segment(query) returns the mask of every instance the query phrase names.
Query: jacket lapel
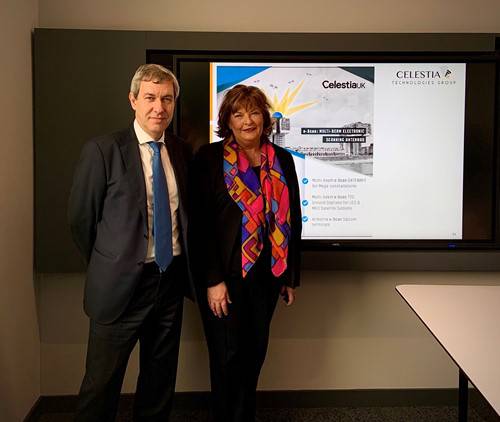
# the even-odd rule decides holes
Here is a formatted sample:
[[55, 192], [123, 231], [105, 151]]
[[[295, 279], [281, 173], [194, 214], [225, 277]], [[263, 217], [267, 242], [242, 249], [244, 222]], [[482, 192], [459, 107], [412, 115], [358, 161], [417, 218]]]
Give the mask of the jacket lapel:
[[129, 173], [129, 181], [131, 192], [138, 200], [137, 204], [139, 208], [144, 224], [145, 229], [147, 234], [147, 206], [146, 197], [144, 176], [140, 154], [138, 141], [132, 125], [132, 127], [130, 127], [125, 136], [118, 141], [123, 160], [127, 173]]

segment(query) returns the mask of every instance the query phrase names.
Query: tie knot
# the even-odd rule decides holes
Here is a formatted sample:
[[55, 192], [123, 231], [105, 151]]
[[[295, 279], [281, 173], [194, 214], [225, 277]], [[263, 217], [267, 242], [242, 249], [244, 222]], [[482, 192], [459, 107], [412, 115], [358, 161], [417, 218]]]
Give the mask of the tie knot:
[[151, 141], [147, 143], [149, 144], [149, 145], [153, 150], [155, 154], [159, 154], [160, 152], [161, 147], [162, 143], [161, 142]]

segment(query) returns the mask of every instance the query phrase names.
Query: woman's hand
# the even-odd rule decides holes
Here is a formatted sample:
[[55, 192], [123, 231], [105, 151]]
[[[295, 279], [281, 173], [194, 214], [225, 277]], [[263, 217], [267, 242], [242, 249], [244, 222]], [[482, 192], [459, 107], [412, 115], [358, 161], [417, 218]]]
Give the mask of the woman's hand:
[[228, 308], [228, 304], [232, 303], [229, 296], [225, 281], [218, 284], [207, 289], [207, 294], [208, 304], [214, 315], [220, 318], [227, 316], [229, 312]]
[[294, 303], [295, 299], [295, 289], [291, 287], [287, 286], [283, 285], [285, 286], [282, 286], [281, 291], [280, 293], [287, 306], [291, 306]]

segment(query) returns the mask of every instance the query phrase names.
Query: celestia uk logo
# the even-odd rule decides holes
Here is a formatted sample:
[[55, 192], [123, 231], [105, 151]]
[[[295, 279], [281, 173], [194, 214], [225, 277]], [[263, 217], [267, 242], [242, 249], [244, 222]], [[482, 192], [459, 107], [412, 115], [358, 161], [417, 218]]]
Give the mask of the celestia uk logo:
[[366, 82], [361, 82], [347, 81], [339, 82], [335, 80], [334, 81], [324, 80], [322, 83], [323, 88], [326, 89], [362, 89], [366, 88], [365, 83]]
[[452, 85], [456, 84], [453, 73], [448, 67], [440, 67], [432, 70], [416, 69], [408, 70], [408, 69], [397, 70], [394, 75], [392, 82], [393, 85], [415, 86], [434, 85]]

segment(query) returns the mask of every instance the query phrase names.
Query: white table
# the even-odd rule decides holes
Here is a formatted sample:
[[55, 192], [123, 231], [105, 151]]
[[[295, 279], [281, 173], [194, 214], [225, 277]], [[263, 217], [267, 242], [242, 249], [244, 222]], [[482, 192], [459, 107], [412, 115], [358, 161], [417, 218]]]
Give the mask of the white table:
[[459, 398], [459, 421], [467, 421], [467, 399], [468, 387], [467, 378], [471, 382], [490, 404], [496, 413], [500, 415], [500, 286], [427, 285], [400, 285], [395, 288], [457, 365], [460, 369]]

